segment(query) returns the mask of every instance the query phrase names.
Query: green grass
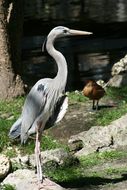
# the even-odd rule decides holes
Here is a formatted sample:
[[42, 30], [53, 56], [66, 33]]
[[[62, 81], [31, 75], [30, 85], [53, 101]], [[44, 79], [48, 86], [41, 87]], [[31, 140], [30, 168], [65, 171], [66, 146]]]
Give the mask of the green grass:
[[65, 182], [73, 181], [84, 178], [97, 177], [102, 177], [102, 175], [108, 175], [108, 173], [113, 174], [117, 171], [119, 172], [119, 174], [125, 171], [127, 171], [127, 168], [122, 169], [120, 168], [116, 169], [112, 168], [110, 170], [110, 168], [100, 171], [89, 171], [93, 166], [102, 164], [106, 162], [120, 159], [125, 158], [127, 158], [127, 152], [117, 151], [112, 151], [110, 152], [96, 153], [86, 156], [80, 158], [80, 162], [76, 164], [74, 162], [74, 164], [70, 166], [64, 165], [66, 166], [61, 166], [57, 168], [48, 170], [46, 173], [49, 177], [53, 178], [54, 181], [62, 183], [62, 182], [67, 183]]
[[[107, 125], [111, 123], [113, 121], [119, 118], [126, 113], [127, 113], [127, 88], [125, 85], [124, 87], [118, 88], [112, 87], [108, 87], [106, 90], [106, 95], [102, 98], [108, 102], [108, 100], [113, 100], [115, 105], [114, 107], [104, 108], [101, 109], [97, 112], [96, 113], [94, 119], [94, 125]], [[72, 92], [68, 93], [68, 97], [69, 97], [70, 104], [73, 104], [83, 102], [87, 102], [88, 100], [88, 98], [83, 96], [81, 92], [79, 91], [74, 91], [76, 92]], [[91, 104], [92, 106], [92, 101]]]
[[69, 100], [70, 104], [73, 103], [80, 102], [84, 102], [88, 100], [88, 98], [84, 96], [83, 96], [82, 92], [78, 91], [72, 91], [74, 92], [69, 92], [68, 95]]
[[111, 123], [113, 121], [119, 118], [123, 115], [127, 113], [127, 87], [117, 88], [109, 87], [111, 88], [108, 88], [106, 92], [106, 96], [104, 97], [108, 102], [108, 99], [112, 100], [111, 99], [115, 102], [116, 106], [113, 107], [108, 109], [106, 108], [105, 108], [100, 111], [96, 113], [95, 124], [96, 125], [107, 125]]
[[0, 104], [0, 151], [2, 151], [3, 147], [5, 148], [9, 146], [10, 145], [10, 141], [8, 137], [8, 133], [10, 128], [14, 122], [18, 117], [20, 115], [22, 106], [24, 101], [24, 98], [22, 97], [9, 101], [1, 101]]
[[127, 167], [123, 167], [125, 168], [109, 168], [105, 170], [105, 172], [108, 176], [111, 175], [117, 175], [115, 174], [120, 175], [122, 174], [120, 173], [123, 173], [127, 171]]
[[105, 151], [107, 152], [97, 153], [91, 154], [87, 156], [81, 157], [80, 159], [81, 165], [85, 168], [90, 168], [92, 166], [102, 163], [106, 161], [111, 161], [117, 159], [121, 159], [126, 157], [127, 159], [127, 152], [119, 151]]
[[[46, 151], [44, 150], [49, 150], [59, 148], [66, 148], [66, 146], [62, 144], [61, 144], [57, 141], [51, 137], [46, 135], [43, 135], [42, 137], [41, 150]], [[26, 154], [33, 154], [34, 152], [35, 145], [35, 141], [30, 139], [24, 146], [20, 145], [20, 144], [18, 145], [19, 149], [23, 155]]]
[[102, 110], [101, 111], [96, 113], [95, 124], [96, 125], [102, 125], [104, 126], [109, 124], [113, 121], [119, 118], [123, 115], [127, 113], [127, 103], [126, 103], [122, 102], [124, 103], [118, 104], [120, 105], [114, 108], [109, 108], [107, 111], [107, 108]]
[[121, 101], [125, 100], [127, 103], [127, 87], [125, 86], [120, 88], [112, 87], [108, 87], [106, 91], [107, 96], [112, 98], [113, 99], [117, 101]]
[[14, 186], [7, 184], [6, 185], [0, 186], [0, 189], [3, 190], [16, 190], [16, 188]]
[[[8, 140], [8, 136], [7, 138], [5, 134], [5, 136], [8, 142], [8, 147], [12, 147], [12, 149], [8, 149], [7, 147], [7, 143], [6, 141], [2, 143], [4, 144], [2, 145], [6, 145], [1, 148], [1, 152], [3, 149], [4, 154], [10, 158], [15, 157], [16, 157], [17, 153], [17, 148], [18, 150], [23, 155], [28, 154], [32, 154], [34, 153], [35, 145], [35, 140], [31, 139], [29, 139], [29, 140], [25, 145], [21, 145], [20, 142], [20, 141], [11, 142], [9, 138]], [[68, 148], [67, 146], [62, 144], [52, 138], [52, 137], [45, 135], [43, 136], [42, 137], [41, 150], [46, 151], [44, 150], [49, 150], [59, 148], [63, 148], [67, 150]], [[5, 148], [6, 146], [6, 150]]]

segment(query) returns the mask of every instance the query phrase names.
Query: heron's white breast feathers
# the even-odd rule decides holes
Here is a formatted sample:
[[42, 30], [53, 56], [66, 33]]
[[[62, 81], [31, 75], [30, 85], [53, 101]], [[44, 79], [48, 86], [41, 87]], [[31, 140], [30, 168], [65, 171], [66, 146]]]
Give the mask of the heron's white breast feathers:
[[64, 100], [64, 101], [60, 109], [60, 111], [57, 118], [55, 123], [57, 123], [62, 120], [62, 119], [66, 113], [68, 108], [68, 98], [67, 96]]

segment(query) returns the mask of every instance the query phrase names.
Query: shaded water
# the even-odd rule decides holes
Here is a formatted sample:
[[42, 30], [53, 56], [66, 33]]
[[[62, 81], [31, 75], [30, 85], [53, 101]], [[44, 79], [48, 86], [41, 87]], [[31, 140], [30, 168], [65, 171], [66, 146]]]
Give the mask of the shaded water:
[[57, 72], [57, 68], [52, 59], [45, 54], [41, 53], [41, 46], [45, 37], [52, 28], [57, 25], [64, 25], [75, 29], [79, 29], [91, 31], [94, 33], [93, 35], [80, 38], [80, 37], [62, 39], [57, 41], [56, 46], [64, 55], [67, 59], [69, 72], [67, 89], [69, 90], [82, 88], [85, 82], [88, 78], [92, 78], [97, 80], [102, 79], [106, 81], [110, 78], [112, 65], [125, 55], [127, 52], [127, 4], [126, 0], [74, 0], [64, 1], [50, 0], [46, 1], [34, 0], [27, 0], [25, 8], [25, 16], [24, 31], [23, 46], [22, 57], [23, 73], [25, 82], [32, 85], [39, 79], [45, 77], [54, 77]]

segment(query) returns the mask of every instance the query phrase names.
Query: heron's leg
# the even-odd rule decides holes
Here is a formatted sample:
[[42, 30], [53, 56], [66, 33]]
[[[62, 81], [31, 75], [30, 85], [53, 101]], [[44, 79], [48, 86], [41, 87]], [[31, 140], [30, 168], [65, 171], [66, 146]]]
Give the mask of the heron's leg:
[[38, 182], [40, 183], [41, 182], [42, 184], [43, 180], [42, 172], [41, 161], [41, 156], [40, 147], [41, 135], [40, 130], [40, 126], [38, 125], [37, 127], [36, 136], [35, 151], [36, 164], [37, 168], [37, 172]]
[[41, 159], [40, 143], [42, 134], [42, 132], [40, 132], [41, 124], [39, 127], [39, 125], [37, 126], [36, 137], [35, 152], [36, 163], [37, 169], [38, 186], [38, 190], [45, 189], [45, 187], [53, 186], [54, 184], [44, 177], [42, 172]]

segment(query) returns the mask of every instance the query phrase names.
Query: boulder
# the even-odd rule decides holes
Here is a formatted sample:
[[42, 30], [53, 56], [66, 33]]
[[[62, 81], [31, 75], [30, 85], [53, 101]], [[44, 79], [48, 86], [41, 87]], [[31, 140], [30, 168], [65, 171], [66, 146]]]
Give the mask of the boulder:
[[[64, 149], [60, 148], [56, 149], [43, 151], [41, 153], [42, 163], [45, 164], [50, 161], [57, 163], [58, 165], [62, 165], [64, 162], [69, 156], [69, 154]], [[29, 156], [29, 164], [33, 166], [35, 166], [35, 155], [33, 154]]]
[[[74, 161], [76, 158], [71, 156], [67, 151], [62, 148], [57, 148], [57, 149], [42, 151], [41, 153], [41, 157], [42, 161], [41, 159], [44, 168], [46, 169], [50, 167], [50, 168], [54, 167], [52, 168], [59, 166], [57, 165], [62, 165], [67, 163], [68, 162]], [[23, 156], [19, 154], [17, 157], [13, 158], [11, 158], [12, 167], [14, 167], [14, 170], [20, 167], [20, 168], [24, 169], [22, 168], [27, 168], [29, 166], [35, 167], [36, 166], [35, 159], [35, 154], [34, 154]]]
[[119, 87], [127, 85], [127, 71], [126, 73], [115, 75], [108, 81], [108, 85], [114, 87], [118, 87], [119, 89]]
[[111, 71], [112, 75], [113, 76], [114, 76], [127, 71], [127, 54], [124, 58], [120, 59], [121, 60], [117, 62], [113, 65], [112, 69], [112, 73]]
[[82, 156], [87, 155], [91, 153], [98, 152], [115, 150], [119, 148], [125, 148], [127, 145], [127, 114], [118, 119], [107, 126], [95, 126], [91, 128], [87, 131], [85, 131], [73, 136], [69, 139], [69, 145], [72, 146], [73, 146], [74, 143], [78, 141], [82, 141], [83, 148], [82, 148], [78, 151], [76, 151], [75, 155], [79, 157]]
[[[2, 184], [4, 185], [5, 184], [9, 184], [15, 187], [16, 190], [37, 190], [38, 188], [38, 184], [37, 177], [35, 173], [35, 171], [26, 169], [21, 170], [20, 168], [19, 170], [17, 170], [13, 173], [9, 174], [5, 179]], [[46, 190], [66, 190], [54, 182], [46, 178], [45, 178], [42, 185], [41, 186], [43, 187], [39, 189], [42, 190], [40, 189]]]
[[0, 157], [0, 179], [4, 178], [8, 173], [10, 169], [11, 166], [10, 161], [5, 155], [1, 154]]
[[119, 61], [113, 65], [111, 73], [112, 75], [111, 79], [108, 81], [108, 85], [114, 87], [120, 87], [126, 85], [127, 85], [127, 55]]

